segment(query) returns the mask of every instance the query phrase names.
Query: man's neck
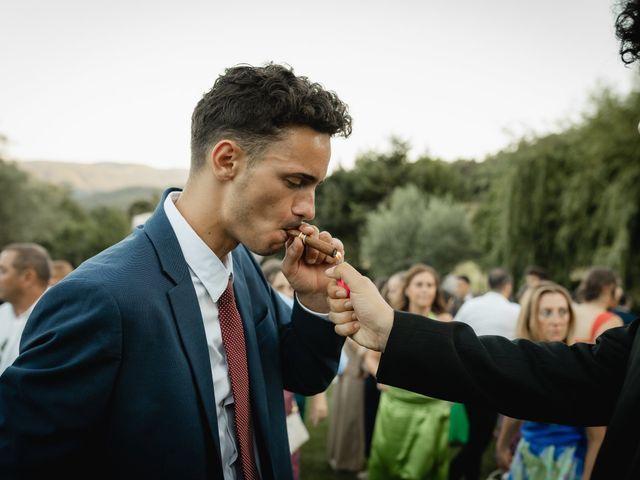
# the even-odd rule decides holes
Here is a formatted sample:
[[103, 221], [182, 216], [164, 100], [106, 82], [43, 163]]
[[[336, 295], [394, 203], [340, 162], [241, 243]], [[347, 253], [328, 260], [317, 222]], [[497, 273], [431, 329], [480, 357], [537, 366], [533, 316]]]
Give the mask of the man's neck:
[[413, 306], [410, 306], [408, 310], [409, 312], [410, 313], [424, 316], [428, 316], [431, 312], [431, 308], [421, 308]]
[[602, 308], [600, 309], [607, 310], [609, 307], [610, 303], [610, 299], [609, 297], [602, 296], [589, 302], [592, 305], [597, 308]]
[[18, 317], [27, 311], [37, 301], [44, 291], [44, 289], [40, 289], [38, 288], [24, 294], [17, 300], [11, 303], [15, 316]]
[[[237, 246], [237, 242], [230, 242], [224, 232], [219, 215], [219, 209], [210, 207], [216, 204], [215, 199], [204, 196], [198, 193], [199, 187], [197, 184], [188, 184], [176, 202], [176, 207], [185, 220], [195, 232], [216, 255], [218, 258], [223, 259]], [[202, 199], [207, 197], [207, 201]]]
[[509, 295], [508, 295], [506, 290], [489, 290], [492, 292], [499, 295], [504, 298], [504, 299], [509, 300]]

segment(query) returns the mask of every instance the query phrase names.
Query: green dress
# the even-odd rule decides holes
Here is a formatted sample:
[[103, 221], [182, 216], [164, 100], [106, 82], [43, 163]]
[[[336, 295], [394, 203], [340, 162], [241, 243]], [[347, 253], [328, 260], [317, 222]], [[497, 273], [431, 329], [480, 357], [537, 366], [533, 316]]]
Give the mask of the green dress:
[[381, 394], [374, 432], [369, 463], [369, 480], [396, 479], [409, 479], [416, 480], [431, 479], [446, 480], [448, 475], [449, 452], [448, 445], [450, 403], [442, 400], [435, 399], [394, 387], [390, 387]]

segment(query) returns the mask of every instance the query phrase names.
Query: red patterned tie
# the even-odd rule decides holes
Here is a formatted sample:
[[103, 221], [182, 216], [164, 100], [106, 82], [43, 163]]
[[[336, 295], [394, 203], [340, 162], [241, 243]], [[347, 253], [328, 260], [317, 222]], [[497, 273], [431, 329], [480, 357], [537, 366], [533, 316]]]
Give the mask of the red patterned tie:
[[239, 446], [243, 477], [246, 480], [259, 480], [253, 449], [253, 443], [249, 379], [244, 329], [236, 304], [231, 279], [218, 302], [219, 318], [223, 342], [227, 357], [228, 368], [234, 401], [236, 437]]

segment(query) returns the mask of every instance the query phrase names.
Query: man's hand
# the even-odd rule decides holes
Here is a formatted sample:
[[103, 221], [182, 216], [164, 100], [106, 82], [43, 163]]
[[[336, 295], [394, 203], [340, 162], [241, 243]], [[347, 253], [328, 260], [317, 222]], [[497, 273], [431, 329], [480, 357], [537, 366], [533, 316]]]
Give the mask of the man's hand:
[[[296, 293], [300, 302], [306, 307], [316, 312], [325, 313], [329, 311], [326, 298], [327, 287], [330, 281], [325, 272], [327, 266], [335, 264], [338, 260], [304, 244], [300, 238], [291, 238], [287, 244], [285, 257], [282, 264], [282, 270]], [[299, 230], [307, 236], [317, 238], [331, 244], [344, 256], [344, 247], [341, 241], [333, 237], [327, 231], [319, 232], [317, 227], [307, 224], [301, 224]]]
[[[327, 290], [329, 298], [330, 313], [329, 318], [336, 324], [335, 329], [336, 333], [343, 336], [349, 336], [359, 344], [370, 349], [378, 351], [384, 351], [393, 323], [394, 314], [393, 310], [382, 297], [371, 280], [363, 276], [347, 263], [342, 263], [326, 271], [327, 275], [332, 279]], [[338, 278], [344, 280], [350, 289], [350, 298], [348, 298], [345, 289], [337, 285]]]

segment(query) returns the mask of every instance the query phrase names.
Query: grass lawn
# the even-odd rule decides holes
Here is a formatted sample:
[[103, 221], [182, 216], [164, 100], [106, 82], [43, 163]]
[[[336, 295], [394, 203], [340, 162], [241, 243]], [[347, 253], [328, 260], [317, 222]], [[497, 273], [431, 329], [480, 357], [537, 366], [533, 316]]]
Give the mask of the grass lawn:
[[[306, 424], [310, 434], [310, 440], [301, 447], [301, 463], [300, 476], [301, 480], [331, 480], [335, 479], [346, 480], [352, 480], [356, 479], [356, 474], [349, 472], [336, 472], [331, 469], [327, 461], [326, 455], [328, 430], [328, 418], [315, 427], [308, 422]], [[484, 454], [481, 477], [482, 479], [486, 478], [496, 467], [494, 459], [495, 442], [492, 443]], [[329, 387], [327, 392], [329, 404], [329, 416], [331, 413], [331, 399], [332, 387]], [[456, 454], [457, 448], [453, 446], [450, 451], [452, 457]]]
[[[352, 480], [356, 478], [356, 474], [349, 472], [336, 472], [332, 470], [327, 461], [327, 454], [328, 418], [315, 427], [308, 422], [307, 425], [310, 435], [310, 440], [301, 447], [301, 459], [300, 480], [318, 480], [331, 479]], [[329, 403], [330, 408], [332, 403]]]

